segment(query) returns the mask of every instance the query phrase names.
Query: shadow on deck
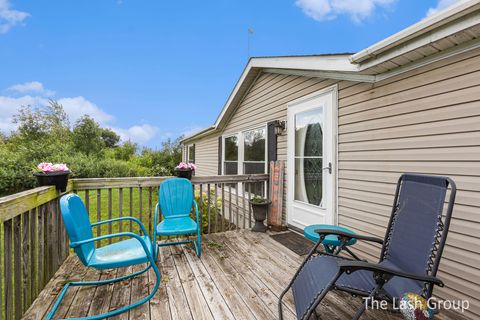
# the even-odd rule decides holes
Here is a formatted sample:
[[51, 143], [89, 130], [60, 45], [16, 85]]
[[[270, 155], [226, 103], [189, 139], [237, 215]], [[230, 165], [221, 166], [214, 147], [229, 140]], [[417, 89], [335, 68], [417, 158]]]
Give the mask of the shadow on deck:
[[[203, 237], [202, 256], [199, 260], [190, 246], [161, 247], [158, 265], [162, 273], [162, 285], [153, 299], [148, 303], [114, 318], [120, 319], [278, 319], [277, 306], [278, 297], [303, 259], [266, 235], [243, 230], [212, 234]], [[71, 288], [64, 299], [56, 314], [57, 318], [81, 317], [102, 313], [116, 309], [147, 295], [155, 280], [153, 270], [136, 278], [109, 285], [94, 287]], [[111, 278], [139, 270], [139, 266], [101, 272], [85, 268], [75, 256], [71, 255], [65, 262], [25, 314], [24, 319], [40, 319], [45, 316], [66, 280], [94, 280]], [[325, 301], [316, 311], [321, 319], [350, 319], [362, 301], [340, 292], [335, 292], [328, 295]], [[385, 311], [369, 311], [361, 319], [402, 319], [401, 314]], [[285, 300], [284, 313], [286, 319], [295, 319], [292, 294], [288, 293]], [[435, 319], [447, 319], [444, 315]]]

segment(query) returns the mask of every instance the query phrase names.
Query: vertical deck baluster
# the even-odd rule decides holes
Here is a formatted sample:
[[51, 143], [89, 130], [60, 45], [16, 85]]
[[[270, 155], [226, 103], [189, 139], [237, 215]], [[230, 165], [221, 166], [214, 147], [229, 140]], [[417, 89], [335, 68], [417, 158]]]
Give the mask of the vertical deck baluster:
[[200, 203], [198, 204], [200, 208], [199, 207], [199, 212], [200, 228], [202, 234], [203, 232], [203, 186], [201, 183], [199, 186], [199, 201]]
[[30, 235], [29, 231], [30, 221], [29, 223], [30, 216], [30, 212], [28, 211], [22, 214], [22, 238], [23, 260], [22, 264], [23, 268], [23, 302], [22, 315], [26, 310], [26, 308], [31, 304], [30, 295], [31, 290], [30, 285], [30, 275], [29, 271], [30, 263], [30, 253], [29, 255], [30, 247], [30, 241], [29, 237]]
[[[133, 216], [133, 189], [131, 186], [129, 189], [129, 216]], [[130, 221], [129, 226], [129, 231], [132, 232], [132, 227], [133, 229], [132, 222], [133, 221]]]
[[[97, 222], [100, 221], [101, 221], [101, 189], [97, 189], [97, 201], [96, 205], [97, 209]], [[97, 236], [98, 238], [101, 234], [101, 227], [99, 226], [95, 228], [97, 228]]]
[[[253, 227], [252, 226], [252, 211], [250, 202], [249, 201], [248, 203], [248, 207], [249, 223], [249, 228]], [[251, 199], [251, 183], [248, 183], [248, 200], [250, 201]]]
[[13, 222], [11, 218], [10, 220], [4, 221], [3, 227], [4, 243], [4, 251], [3, 256], [4, 268], [4, 295], [5, 299], [4, 303], [5, 319], [13, 319], [13, 290], [12, 261], [12, 226]]
[[[112, 219], [112, 188], [108, 188], [108, 219]], [[108, 234], [112, 234], [112, 223], [108, 223]], [[112, 242], [112, 238], [111, 239], [110, 237], [108, 241], [110, 245]]]
[[210, 187], [211, 189], [210, 184], [207, 184], [207, 199], [208, 221], [208, 225], [207, 229], [208, 233], [211, 233], [211, 202]]
[[239, 184], [237, 181], [236, 186], [236, 218], [235, 218], [237, 230], [239, 229], [239, 195], [240, 191]]
[[243, 224], [243, 229], [247, 228], [246, 227], [246, 215], [245, 198], [246, 194], [245, 189], [245, 183], [242, 183], [242, 206]]
[[37, 235], [38, 253], [38, 269], [38, 279], [37, 294], [42, 290], [44, 285], [45, 279], [45, 266], [44, 268], [45, 260], [44, 256], [45, 252], [45, 214], [46, 214], [45, 210], [46, 206], [41, 204], [37, 210], [38, 231]]
[[149, 197], [148, 199], [149, 211], [148, 228], [149, 234], [152, 234], [152, 227], [153, 211], [152, 213], [153, 206], [152, 201], [153, 203], [153, 188], [151, 187], [149, 187]]
[[49, 222], [49, 232], [48, 236], [49, 236], [48, 246], [50, 254], [49, 267], [48, 279], [51, 279], [55, 273], [58, 261], [58, 239], [57, 216], [57, 212], [55, 204], [55, 201], [51, 201], [48, 203], [49, 207], [49, 216], [48, 214]]
[[215, 210], [214, 212], [215, 216], [214, 220], [215, 222], [214, 231], [216, 234], [218, 227], [217, 229], [218, 221], [218, 186], [216, 183], [214, 186], [214, 202]]
[[139, 187], [139, 218], [142, 223], [143, 223], [143, 192], [143, 188], [141, 187]]
[[[37, 256], [36, 254], [37, 250], [36, 225], [37, 211], [38, 207], [34, 209], [30, 210], [30, 267], [30, 271], [29, 269], [30, 275], [30, 302], [33, 302], [36, 296], [37, 288], [37, 277], [36, 260]], [[1, 293], [1, 287], [0, 290]]]
[[[121, 188], [119, 188], [119, 216], [120, 218], [123, 217], [123, 189]], [[120, 233], [123, 232], [123, 221], [120, 221], [119, 224], [119, 231]]]
[[228, 228], [229, 230], [234, 226], [232, 226], [234, 219], [233, 220], [232, 203], [232, 187], [230, 184], [228, 188], [229, 198], [229, 208], [228, 212], [229, 216], [229, 224]]
[[224, 224], [226, 219], [225, 216], [225, 185], [226, 184], [222, 183], [221, 188], [222, 195], [222, 199], [221, 218], [221, 232], [225, 231], [224, 230]]
[[20, 319], [22, 312], [22, 294], [21, 285], [17, 284], [21, 283], [21, 269], [22, 271], [21, 262], [21, 217], [22, 216], [18, 215], [13, 218], [13, 233], [14, 241], [13, 245], [14, 249], [14, 285], [14, 301], [15, 319]]

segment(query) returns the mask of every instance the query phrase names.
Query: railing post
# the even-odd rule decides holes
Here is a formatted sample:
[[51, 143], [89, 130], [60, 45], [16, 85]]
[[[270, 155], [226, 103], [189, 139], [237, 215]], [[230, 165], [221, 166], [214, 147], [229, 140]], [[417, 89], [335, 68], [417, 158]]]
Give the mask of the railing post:
[[13, 318], [13, 300], [12, 267], [12, 227], [13, 223], [11, 218], [3, 223], [4, 247], [4, 287], [5, 285], [4, 292], [5, 299], [4, 303], [5, 319], [9, 320]]

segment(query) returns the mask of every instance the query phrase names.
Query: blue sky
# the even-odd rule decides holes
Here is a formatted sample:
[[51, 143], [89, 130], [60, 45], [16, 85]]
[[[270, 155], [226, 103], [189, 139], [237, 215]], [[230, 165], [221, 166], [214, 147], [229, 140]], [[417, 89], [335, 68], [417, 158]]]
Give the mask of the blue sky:
[[144, 0], [49, 0], [45, 1], [23, 0], [0, 0], [0, 131], [7, 132], [15, 128], [10, 123], [11, 117], [21, 104], [43, 105], [50, 98], [60, 100], [73, 121], [85, 113], [92, 115], [98, 122], [119, 132], [124, 140], [131, 139], [142, 145], [158, 148], [164, 139], [190, 133], [213, 123], [247, 62], [247, 49], [248, 27], [253, 29], [250, 52], [252, 56], [288, 55], [356, 52], [392, 34], [457, 1], [453, 0], [319, 0], [164, 1]]

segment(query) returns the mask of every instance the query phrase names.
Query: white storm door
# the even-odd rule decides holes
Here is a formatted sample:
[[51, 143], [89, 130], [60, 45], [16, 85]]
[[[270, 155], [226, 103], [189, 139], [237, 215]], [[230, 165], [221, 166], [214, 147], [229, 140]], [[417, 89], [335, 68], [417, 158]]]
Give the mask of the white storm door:
[[334, 175], [334, 111], [336, 95], [336, 91], [332, 89], [297, 100], [288, 105], [288, 159], [287, 168], [288, 190], [288, 205], [287, 220], [290, 225], [302, 229], [306, 226], [313, 224], [334, 224], [334, 198], [335, 194]]

